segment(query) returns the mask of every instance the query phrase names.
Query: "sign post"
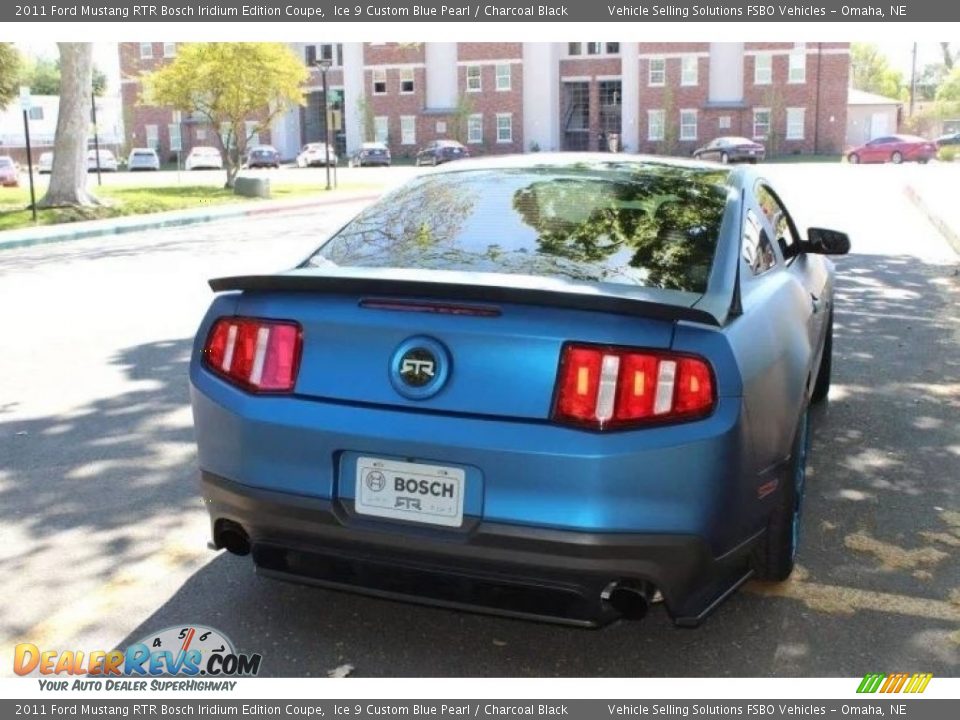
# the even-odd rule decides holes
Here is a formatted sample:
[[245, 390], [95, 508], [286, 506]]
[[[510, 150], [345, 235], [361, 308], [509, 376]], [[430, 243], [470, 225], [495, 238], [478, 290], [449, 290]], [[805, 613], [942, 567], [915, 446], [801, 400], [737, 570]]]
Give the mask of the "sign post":
[[20, 101], [23, 114], [24, 129], [28, 168], [31, 204], [32, 216], [33, 221], [37, 222], [37, 211], [34, 185], [32, 156], [29, 129], [29, 112], [32, 106], [32, 100], [29, 87], [21, 86], [20, 91]]

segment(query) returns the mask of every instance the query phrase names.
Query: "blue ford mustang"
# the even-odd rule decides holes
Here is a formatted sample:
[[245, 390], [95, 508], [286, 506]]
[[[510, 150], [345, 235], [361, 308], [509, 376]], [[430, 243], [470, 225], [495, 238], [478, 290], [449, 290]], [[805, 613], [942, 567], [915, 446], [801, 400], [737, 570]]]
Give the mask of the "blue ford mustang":
[[197, 333], [190, 371], [203, 491], [216, 547], [252, 556], [258, 571], [275, 577], [388, 597], [587, 625], [640, 616], [659, 598], [677, 625], [696, 625], [750, 576], [783, 581], [791, 572], [797, 549], [807, 447], [808, 407], [828, 394], [831, 363], [833, 265], [823, 256], [848, 252], [847, 235], [819, 228], [800, 235], [780, 198], [757, 170], [655, 158], [570, 154], [465, 161], [421, 176], [367, 208], [288, 273], [213, 279], [216, 296]]

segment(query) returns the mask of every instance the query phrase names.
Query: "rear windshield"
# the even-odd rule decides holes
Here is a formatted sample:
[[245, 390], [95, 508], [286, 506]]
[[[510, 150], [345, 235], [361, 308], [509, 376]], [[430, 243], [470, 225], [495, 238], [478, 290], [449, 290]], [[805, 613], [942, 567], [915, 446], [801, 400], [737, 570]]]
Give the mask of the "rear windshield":
[[0, 158], [0, 167], [12, 167], [13, 165], [13, 161], [8, 158]]
[[149, 158], [154, 158], [154, 152], [144, 151], [134, 152], [134, 157]]
[[704, 292], [714, 255], [727, 194], [725, 183], [728, 171], [656, 164], [608, 163], [598, 166], [468, 170], [419, 178], [372, 205], [325, 243], [304, 265], [420, 269], [508, 273]]

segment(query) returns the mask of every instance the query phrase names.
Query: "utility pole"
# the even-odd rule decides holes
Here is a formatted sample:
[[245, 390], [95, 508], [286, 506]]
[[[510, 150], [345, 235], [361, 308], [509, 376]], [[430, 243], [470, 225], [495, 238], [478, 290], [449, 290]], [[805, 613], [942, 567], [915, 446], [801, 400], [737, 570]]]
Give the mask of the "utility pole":
[[91, 112], [94, 131], [94, 139], [96, 162], [96, 166], [98, 186], [102, 186], [101, 167], [100, 158], [99, 141], [96, 112], [96, 95], [94, 90], [91, 94]]
[[916, 41], [913, 43], [912, 54], [911, 81], [910, 86], [910, 91], [909, 114], [913, 118], [915, 105], [916, 85], [917, 57], [918, 44]]

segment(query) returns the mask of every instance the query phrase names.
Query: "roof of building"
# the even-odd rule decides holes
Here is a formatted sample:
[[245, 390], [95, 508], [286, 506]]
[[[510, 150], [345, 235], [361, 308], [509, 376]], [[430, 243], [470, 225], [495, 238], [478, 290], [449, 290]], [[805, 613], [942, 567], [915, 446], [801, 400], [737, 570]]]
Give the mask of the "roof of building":
[[876, 94], [850, 88], [848, 92], [848, 105], [898, 105], [902, 104], [900, 100], [883, 96]]

